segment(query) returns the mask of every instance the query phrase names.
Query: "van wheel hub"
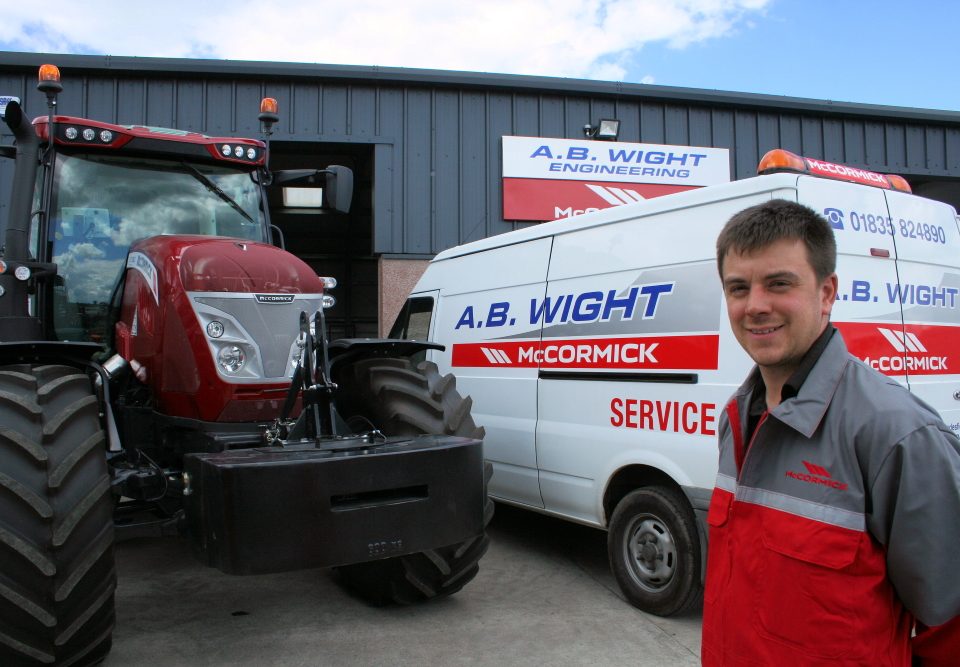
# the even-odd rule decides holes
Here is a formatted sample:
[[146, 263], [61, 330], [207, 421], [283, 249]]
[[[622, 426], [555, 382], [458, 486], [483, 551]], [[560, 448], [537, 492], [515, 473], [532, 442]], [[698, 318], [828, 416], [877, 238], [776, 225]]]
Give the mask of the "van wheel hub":
[[632, 538], [628, 542], [629, 560], [634, 577], [642, 587], [652, 590], [660, 589], [670, 581], [676, 567], [676, 547], [672, 535], [663, 522], [654, 517], [637, 517], [632, 532]]

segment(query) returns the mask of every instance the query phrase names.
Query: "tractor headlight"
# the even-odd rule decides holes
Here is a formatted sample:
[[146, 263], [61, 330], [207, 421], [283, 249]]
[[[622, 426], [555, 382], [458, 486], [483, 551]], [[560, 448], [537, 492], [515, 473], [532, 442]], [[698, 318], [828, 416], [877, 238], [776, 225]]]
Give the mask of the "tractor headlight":
[[229, 345], [221, 348], [217, 355], [217, 360], [223, 371], [232, 374], [238, 373], [243, 367], [246, 361], [246, 357], [243, 351], [239, 346], [233, 345]]

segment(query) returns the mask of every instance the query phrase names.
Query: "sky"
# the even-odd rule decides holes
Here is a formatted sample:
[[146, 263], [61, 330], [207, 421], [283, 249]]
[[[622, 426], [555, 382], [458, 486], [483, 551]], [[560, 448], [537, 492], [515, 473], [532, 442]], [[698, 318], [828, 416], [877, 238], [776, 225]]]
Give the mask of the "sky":
[[162, 3], [107, 0], [45, 0], [37, 6], [22, 2], [5, 6], [0, 24], [0, 51], [241, 60], [403, 67], [592, 79], [952, 111], [960, 111], [960, 52], [957, 29], [960, 24], [960, 3], [943, 0], [547, 0], [335, 0], [288, 0], [276, 4], [253, 0], [166, 0]]

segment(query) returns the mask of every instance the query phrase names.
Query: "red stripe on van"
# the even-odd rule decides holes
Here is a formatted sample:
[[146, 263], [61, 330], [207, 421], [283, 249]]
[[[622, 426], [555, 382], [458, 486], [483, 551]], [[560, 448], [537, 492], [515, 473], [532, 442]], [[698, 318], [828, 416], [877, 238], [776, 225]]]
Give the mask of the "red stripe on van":
[[452, 367], [499, 367], [559, 369], [601, 369], [654, 370], [676, 369], [691, 370], [715, 370], [718, 366], [719, 334], [714, 334], [697, 335], [571, 339], [557, 339], [521, 341], [496, 341], [454, 344], [452, 351]]
[[945, 375], [960, 374], [960, 325], [928, 325], [908, 324], [902, 327], [899, 323], [879, 322], [872, 323], [856, 322], [834, 322], [841, 333], [850, 352], [872, 367], [889, 376], [918, 375]]

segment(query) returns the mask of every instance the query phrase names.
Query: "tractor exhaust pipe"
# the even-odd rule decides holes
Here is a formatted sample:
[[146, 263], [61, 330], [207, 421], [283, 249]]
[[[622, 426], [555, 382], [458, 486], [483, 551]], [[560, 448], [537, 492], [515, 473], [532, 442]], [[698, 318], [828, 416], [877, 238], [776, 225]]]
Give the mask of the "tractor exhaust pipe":
[[16, 139], [16, 157], [12, 188], [12, 194], [4, 237], [4, 247], [3, 258], [9, 261], [25, 261], [29, 259], [28, 241], [34, 188], [39, 161], [39, 141], [33, 126], [26, 118], [18, 102], [14, 100], [7, 103], [2, 118]]
[[[31, 122], [26, 118], [18, 100], [9, 100], [3, 109], [2, 118], [16, 139], [14, 172], [12, 182], [10, 205], [3, 235], [2, 259], [11, 264], [29, 261], [29, 232], [32, 214], [33, 196], [39, 161], [39, 139]], [[0, 275], [0, 329], [3, 333], [0, 342], [27, 341], [40, 340], [42, 333], [40, 321], [29, 313], [28, 282], [18, 279], [10, 269]]]

